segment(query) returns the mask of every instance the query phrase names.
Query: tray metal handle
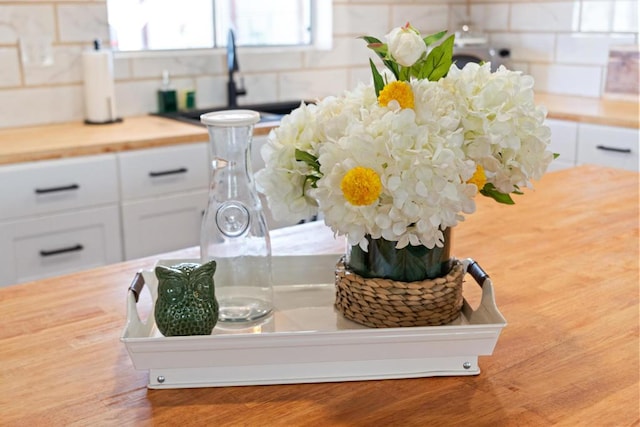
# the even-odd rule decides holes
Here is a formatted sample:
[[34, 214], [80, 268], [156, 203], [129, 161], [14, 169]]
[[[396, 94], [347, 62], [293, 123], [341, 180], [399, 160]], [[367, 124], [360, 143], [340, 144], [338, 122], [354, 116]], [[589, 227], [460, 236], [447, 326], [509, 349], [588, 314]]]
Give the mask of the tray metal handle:
[[[506, 321], [500, 312], [497, 307], [492, 281], [489, 276], [476, 261], [470, 258], [468, 258], [462, 261], [466, 269], [465, 271], [470, 274], [482, 289], [481, 301], [479, 306], [469, 314], [469, 319], [471, 323], [474, 323], [474, 318], [484, 318], [490, 313], [491, 318], [498, 319], [506, 325]], [[483, 324], [483, 319], [478, 322]]]
[[146, 283], [143, 271], [138, 271], [135, 275], [131, 283], [128, 288], [127, 305], [127, 320], [126, 331], [128, 336], [147, 336], [150, 332], [151, 328], [154, 323], [153, 314], [153, 310], [148, 318], [143, 322], [138, 311], [137, 303], [138, 303], [142, 290]]

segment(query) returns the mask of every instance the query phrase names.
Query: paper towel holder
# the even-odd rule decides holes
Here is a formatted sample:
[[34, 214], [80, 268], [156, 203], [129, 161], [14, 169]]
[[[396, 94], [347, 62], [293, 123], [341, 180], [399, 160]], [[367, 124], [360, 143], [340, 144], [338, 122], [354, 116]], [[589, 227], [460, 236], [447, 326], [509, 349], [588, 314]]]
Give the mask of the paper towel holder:
[[[103, 99], [101, 99], [97, 102], [103, 101], [107, 103], [98, 109], [99, 113], [106, 113], [108, 116], [95, 120], [95, 104], [92, 108], [94, 109], [92, 113], [87, 105], [90, 101], [95, 101], [88, 92], [88, 88], [90, 85], [90, 79], [85, 68], [85, 112], [87, 116], [84, 121], [85, 124], [94, 125], [99, 125], [117, 123], [123, 121], [123, 118], [117, 117], [113, 89], [113, 66], [111, 57], [109, 55], [109, 60], [108, 85], [111, 89], [109, 95]], [[101, 41], [98, 39], [94, 39], [92, 52], [97, 52], [101, 51]]]

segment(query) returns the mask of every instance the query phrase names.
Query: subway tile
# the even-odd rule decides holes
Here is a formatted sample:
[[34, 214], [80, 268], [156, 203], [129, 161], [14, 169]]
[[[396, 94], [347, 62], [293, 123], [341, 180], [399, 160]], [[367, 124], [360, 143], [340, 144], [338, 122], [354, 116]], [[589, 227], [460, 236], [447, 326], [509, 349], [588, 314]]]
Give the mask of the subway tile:
[[553, 62], [554, 56], [555, 37], [553, 34], [539, 33], [493, 33], [490, 37], [490, 42], [492, 46], [502, 48], [510, 48], [510, 56], [513, 61], [528, 61]]
[[332, 50], [328, 51], [308, 51], [304, 53], [305, 60], [304, 61], [305, 68], [309, 68], [320, 67], [324, 68], [329, 67], [335, 67], [356, 66], [368, 63], [368, 56], [371, 51], [367, 48], [365, 40], [350, 36], [345, 37], [335, 37]]
[[34, 5], [26, 4], [24, 5], [12, 4], [0, 6], [0, 44], [11, 44], [15, 43], [22, 37], [47, 37], [52, 40], [55, 38], [55, 30], [54, 11], [53, 6], [48, 4]]
[[383, 36], [391, 29], [391, 25], [389, 15], [390, 8], [386, 5], [334, 5], [333, 10], [333, 35], [346, 35], [350, 34], [355, 36], [366, 35], [375, 36], [379, 38]]
[[115, 94], [116, 110], [119, 117], [126, 117], [131, 116], [144, 115], [153, 112], [157, 112], [157, 91], [159, 88], [159, 82], [148, 80], [144, 81], [115, 82]]
[[19, 86], [21, 83], [19, 56], [16, 48], [0, 48], [0, 64], [3, 64], [0, 68], [0, 87], [8, 87]]
[[280, 74], [279, 79], [280, 95], [281, 99], [301, 99], [305, 98], [309, 99], [322, 98], [331, 95], [336, 95], [349, 88], [348, 85], [348, 74], [347, 70], [317, 70], [309, 71], [285, 73]]
[[601, 94], [602, 80], [602, 68], [593, 66], [554, 65], [548, 64], [537, 64], [535, 63], [530, 65], [530, 74], [534, 77], [535, 83], [534, 90], [543, 92], [590, 97], [599, 97]]
[[219, 75], [217, 76], [200, 76], [196, 78], [196, 104], [198, 108], [207, 108], [211, 106], [222, 106], [227, 104], [227, 91], [226, 86], [228, 77]]
[[[391, 13], [393, 23], [393, 27], [403, 25], [407, 22], [424, 34], [428, 34], [437, 32], [448, 29], [449, 17], [449, 7], [445, 4], [435, 4], [433, 5], [412, 5], [392, 6]], [[391, 26], [387, 31], [391, 29]]]
[[613, 35], [582, 33], [574, 33], [570, 34], [558, 34], [555, 62], [559, 64], [605, 65], [608, 63], [609, 47], [612, 45], [635, 44], [635, 37], [632, 35]]
[[[260, 72], [269, 72], [284, 69], [300, 69], [303, 65], [303, 52], [298, 50], [290, 49], [282, 50], [255, 48], [247, 48], [249, 49], [238, 48], [237, 54], [240, 71], [249, 73]], [[226, 58], [222, 58], [223, 72], [226, 72]]]
[[470, 6], [470, 15], [468, 18], [466, 12], [467, 8], [464, 6], [451, 6], [450, 28], [455, 31], [459, 29], [462, 23], [465, 23], [470, 20], [472, 30], [477, 32], [490, 31], [503, 31], [507, 30], [509, 23], [509, 8], [508, 4], [476, 4]]
[[203, 54], [193, 53], [185, 53], [171, 54], [155, 53], [136, 58], [130, 58], [132, 76], [138, 78], [151, 78], [156, 77], [160, 80], [163, 70], [167, 70], [171, 76], [198, 75], [208, 75], [221, 74], [226, 72], [226, 64], [222, 51], [212, 51]]
[[59, 86], [15, 89], [0, 91], [0, 128], [47, 124], [81, 120], [83, 116], [82, 85], [74, 85], [72, 86]]
[[77, 46], [55, 46], [52, 51], [53, 60], [51, 65], [45, 66], [24, 66], [24, 76], [26, 85], [41, 85], [54, 84], [81, 83], [83, 78], [81, 48]]
[[574, 31], [578, 30], [580, 11], [580, 3], [575, 1], [569, 2], [530, 2], [519, 4], [511, 4], [510, 29], [513, 31]]
[[58, 4], [57, 8], [60, 38], [64, 42], [83, 42], [90, 44], [93, 40], [98, 39], [105, 43], [109, 38], [109, 28], [107, 18], [107, 12], [106, 3], [98, 4], [84, 4], [80, 5], [72, 4]]
[[631, 0], [633, 1], [624, 0], [626, 1], [616, 0], [614, 4], [613, 13], [612, 31], [617, 32], [638, 32], [638, 0]]
[[606, 1], [583, 1], [580, 22], [580, 31], [585, 32], [607, 32], [611, 30], [611, 25], [613, 13], [613, 8], [614, 2], [610, 0]]

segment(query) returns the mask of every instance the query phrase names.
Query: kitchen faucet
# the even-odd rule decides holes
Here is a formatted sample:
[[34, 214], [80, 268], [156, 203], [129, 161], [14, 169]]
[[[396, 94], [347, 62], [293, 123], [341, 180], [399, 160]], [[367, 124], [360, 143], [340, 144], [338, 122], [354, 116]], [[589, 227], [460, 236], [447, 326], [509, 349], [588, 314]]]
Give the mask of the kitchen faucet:
[[246, 95], [246, 90], [243, 86], [243, 82], [242, 79], [240, 87], [237, 86], [234, 77], [235, 72], [239, 71], [238, 61], [237, 58], [234, 33], [232, 29], [229, 29], [227, 43], [227, 64], [228, 68], [227, 97], [227, 107], [238, 107], [237, 100], [238, 96]]

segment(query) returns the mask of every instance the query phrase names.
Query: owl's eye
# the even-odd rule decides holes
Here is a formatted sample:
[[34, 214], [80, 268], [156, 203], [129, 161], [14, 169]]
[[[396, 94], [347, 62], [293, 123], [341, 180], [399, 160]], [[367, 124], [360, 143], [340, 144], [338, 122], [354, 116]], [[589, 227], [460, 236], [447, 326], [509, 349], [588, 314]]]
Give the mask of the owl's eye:
[[195, 298], [206, 300], [210, 292], [210, 284], [205, 282], [204, 282], [199, 281], [194, 283], [193, 293]]
[[167, 298], [172, 301], [174, 301], [179, 298], [181, 297], [184, 292], [184, 287], [183, 283], [175, 282], [164, 288], [164, 293], [166, 297]]

